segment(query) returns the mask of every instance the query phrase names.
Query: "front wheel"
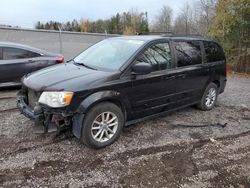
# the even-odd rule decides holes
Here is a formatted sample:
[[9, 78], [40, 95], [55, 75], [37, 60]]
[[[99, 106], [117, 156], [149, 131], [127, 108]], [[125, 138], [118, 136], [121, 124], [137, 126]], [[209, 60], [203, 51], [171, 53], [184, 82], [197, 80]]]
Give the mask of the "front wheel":
[[211, 110], [214, 106], [217, 100], [218, 92], [218, 88], [216, 84], [214, 83], [209, 83], [204, 92], [201, 100], [199, 104], [198, 103], [198, 108], [200, 108], [202, 110], [206, 111]]
[[101, 148], [109, 145], [113, 143], [119, 136], [122, 130], [122, 128], [124, 124], [124, 116], [120, 108], [116, 105], [112, 103], [108, 102], [104, 102], [98, 104], [92, 108], [90, 110], [87, 114], [84, 120], [82, 131], [82, 136], [81, 140], [87, 145], [94, 148]]

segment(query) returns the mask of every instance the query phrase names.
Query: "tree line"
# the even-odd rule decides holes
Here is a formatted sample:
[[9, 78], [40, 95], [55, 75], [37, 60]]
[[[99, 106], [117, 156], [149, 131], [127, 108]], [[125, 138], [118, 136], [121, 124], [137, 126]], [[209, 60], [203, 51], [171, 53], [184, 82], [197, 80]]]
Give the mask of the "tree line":
[[86, 19], [77, 20], [69, 21], [65, 23], [55, 22], [57, 21], [50, 21], [42, 24], [39, 20], [35, 25], [35, 29], [57, 30], [61, 29], [67, 31], [90, 32], [101, 33], [120, 34], [124, 34], [131, 35], [139, 33], [143, 34], [156, 33], [165, 33], [188, 34], [194, 34], [207, 35], [211, 22], [215, 15], [216, 9], [216, 0], [197, 0], [190, 4], [186, 2], [182, 7], [180, 12], [174, 20], [173, 17], [173, 12], [172, 8], [166, 5], [161, 8], [158, 13], [153, 19], [152, 23], [149, 23], [148, 18], [148, 12], [140, 12], [133, 9], [130, 11], [122, 13], [118, 13], [110, 18], [108, 19], [100, 19], [93, 21]]
[[37, 22], [35, 26], [36, 29], [57, 30], [62, 29], [60, 30], [70, 31], [85, 32], [98, 33], [121, 34], [128, 35], [132, 35], [140, 33], [141, 34], [148, 34], [149, 32], [149, 28], [147, 12], [139, 12], [135, 10], [130, 10], [132, 11], [122, 13], [122, 14], [118, 13], [110, 18], [111, 19], [99, 19], [95, 21], [91, 21], [88, 19], [82, 19], [79, 21], [75, 20], [66, 22], [67, 23], [62, 23], [54, 21], [50, 21], [45, 23]]
[[213, 37], [219, 41], [223, 46], [225, 50], [227, 55], [227, 59], [230, 64], [232, 70], [240, 72], [250, 73], [250, 0], [219, 0], [216, 5], [215, 16], [212, 21], [209, 30], [209, 35]]

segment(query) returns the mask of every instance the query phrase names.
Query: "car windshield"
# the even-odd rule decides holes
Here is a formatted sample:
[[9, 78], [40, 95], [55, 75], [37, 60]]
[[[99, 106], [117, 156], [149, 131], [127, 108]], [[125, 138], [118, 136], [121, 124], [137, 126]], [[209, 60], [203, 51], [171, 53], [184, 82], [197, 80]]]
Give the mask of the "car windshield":
[[74, 58], [74, 63], [85, 65], [86, 67], [90, 67], [95, 69], [108, 70], [118, 70], [144, 43], [144, 41], [139, 40], [135, 40], [116, 38], [109, 38], [111, 39], [106, 39], [92, 46]]

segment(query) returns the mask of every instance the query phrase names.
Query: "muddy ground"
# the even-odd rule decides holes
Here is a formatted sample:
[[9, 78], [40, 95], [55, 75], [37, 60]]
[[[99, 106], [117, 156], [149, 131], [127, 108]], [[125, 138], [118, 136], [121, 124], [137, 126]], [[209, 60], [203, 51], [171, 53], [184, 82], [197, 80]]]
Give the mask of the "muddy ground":
[[216, 106], [212, 111], [204, 112], [192, 107], [186, 108], [163, 117], [144, 122], [125, 128], [119, 140], [112, 145], [103, 149], [97, 150], [90, 149], [83, 145], [68, 131], [60, 134], [40, 135], [34, 134], [32, 130], [32, 122], [19, 113], [15, 108], [15, 97], [16, 90], [8, 91], [0, 91], [0, 138], [0, 187], [184, 187], [235, 187], [246, 188], [250, 187], [250, 78], [230, 77], [225, 92], [219, 98]]

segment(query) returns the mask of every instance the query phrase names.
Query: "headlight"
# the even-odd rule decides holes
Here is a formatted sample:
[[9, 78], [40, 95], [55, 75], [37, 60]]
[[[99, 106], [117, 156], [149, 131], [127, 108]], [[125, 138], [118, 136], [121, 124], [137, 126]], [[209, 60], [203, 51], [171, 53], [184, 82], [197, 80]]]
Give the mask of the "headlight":
[[71, 101], [73, 94], [73, 92], [53, 92], [47, 91], [49, 92], [43, 92], [40, 97], [39, 99], [39, 103], [45, 104], [49, 106], [54, 108], [63, 107], [69, 105]]

